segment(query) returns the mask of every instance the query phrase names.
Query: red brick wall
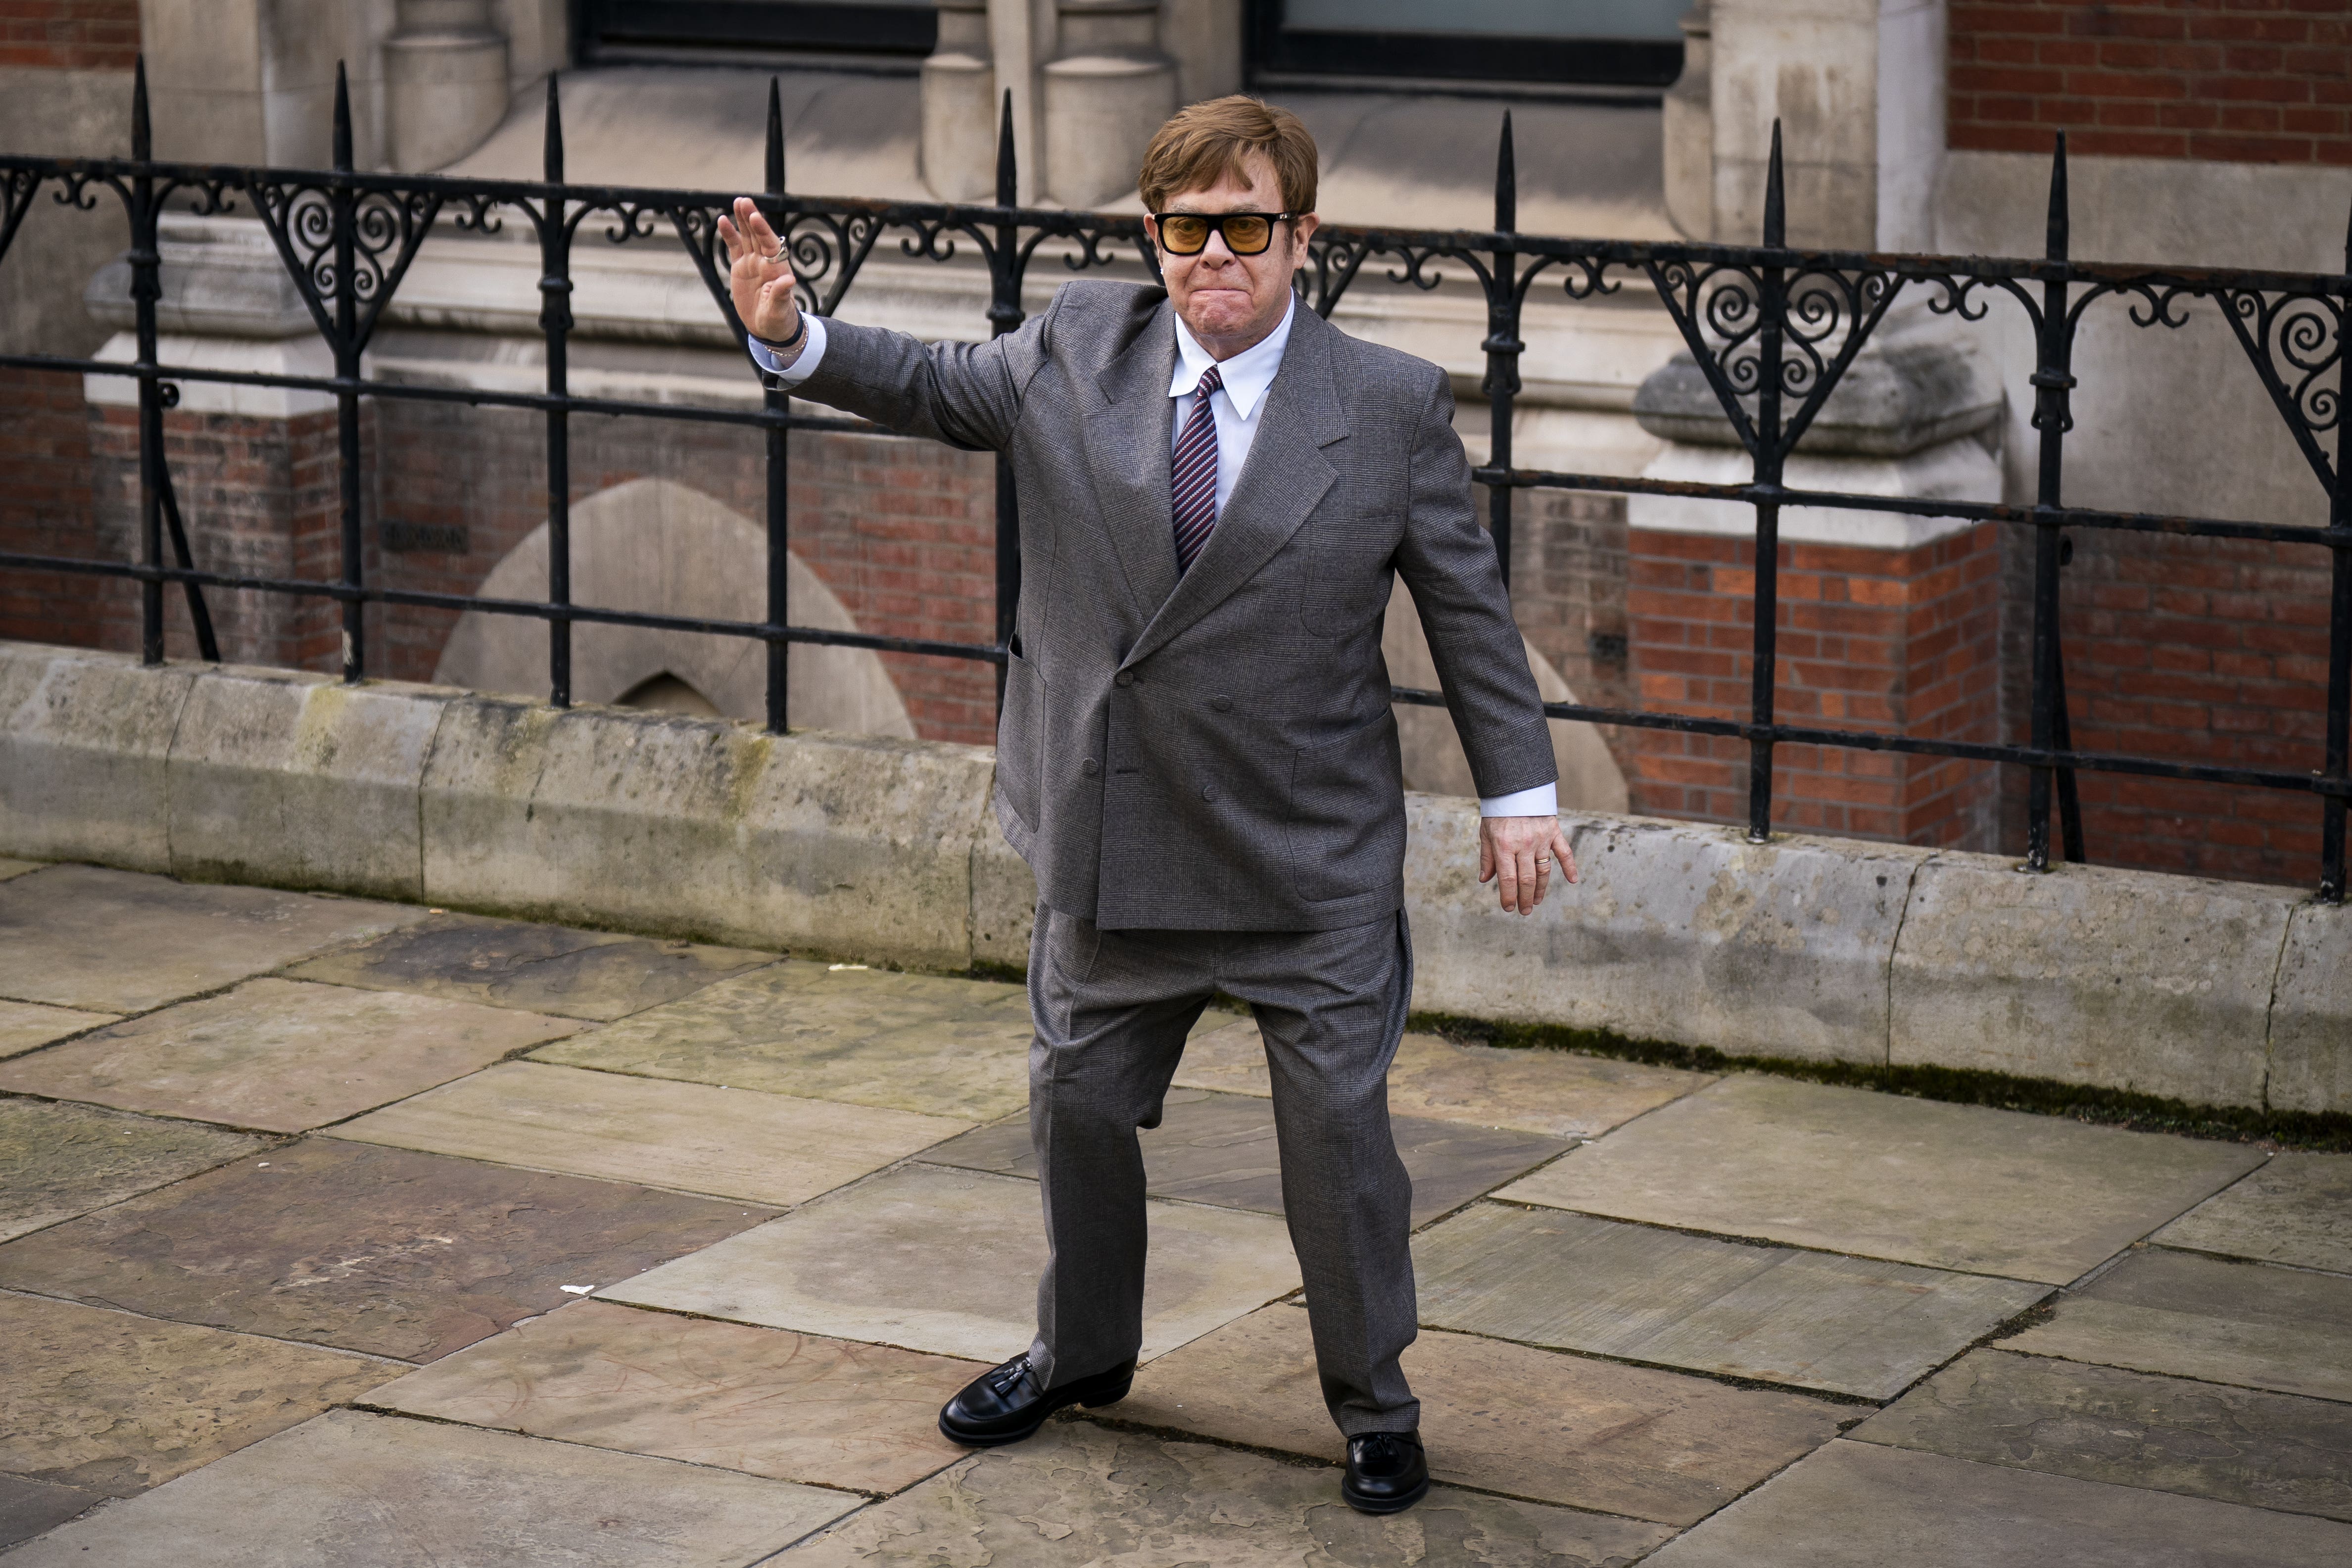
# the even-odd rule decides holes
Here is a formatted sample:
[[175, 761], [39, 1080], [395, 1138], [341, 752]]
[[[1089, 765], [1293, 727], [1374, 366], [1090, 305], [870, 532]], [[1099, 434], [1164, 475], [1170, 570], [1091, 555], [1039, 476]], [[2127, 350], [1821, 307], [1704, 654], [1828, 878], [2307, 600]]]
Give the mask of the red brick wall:
[[[91, 541], [91, 417], [79, 376], [0, 369], [0, 549], [33, 554], [84, 557]], [[88, 577], [0, 570], [0, 637], [89, 646], [101, 635], [96, 606], [124, 589]]]
[[1948, 145], [1962, 149], [2047, 152], [2056, 129], [2067, 130], [2070, 150], [2085, 153], [2271, 162], [2352, 164], [2352, 5], [2346, 0], [2116, 0], [2104, 5], [2059, 0], [1956, 1], [1949, 8]]
[[[2000, 553], [1994, 529], [1987, 526], [1909, 551], [1784, 544], [1779, 581], [1777, 716], [1784, 722], [1947, 738], [1994, 739], [1999, 718]], [[1753, 544], [1741, 538], [1631, 530], [1627, 609], [1633, 675], [1643, 706], [1654, 711], [1744, 718], [1750, 709], [1755, 566]], [[1784, 745], [1775, 749], [1774, 823], [1785, 829], [1967, 848], [1990, 848], [1996, 795], [1990, 769], [1979, 765], [1879, 752]], [[1747, 821], [1748, 747], [1741, 741], [1643, 729], [1628, 737], [1634, 810], [1728, 823]]]
[[139, 0], [0, 0], [0, 66], [65, 69], [128, 69], [133, 65], [140, 45]]

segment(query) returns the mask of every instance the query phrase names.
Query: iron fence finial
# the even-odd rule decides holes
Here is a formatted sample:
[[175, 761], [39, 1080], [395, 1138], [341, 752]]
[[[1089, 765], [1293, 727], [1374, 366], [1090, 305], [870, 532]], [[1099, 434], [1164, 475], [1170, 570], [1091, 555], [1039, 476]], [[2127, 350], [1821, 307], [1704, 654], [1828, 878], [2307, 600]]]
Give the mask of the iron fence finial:
[[996, 173], [996, 204], [1003, 208], [1017, 205], [1017, 158], [1015, 150], [1013, 101], [1010, 88], [1003, 93], [1000, 135]]
[[549, 183], [562, 183], [564, 179], [564, 152], [560, 105], [559, 73], [551, 71], [548, 78], [543, 149], [543, 180]]
[[2070, 222], [2067, 175], [2066, 133], [2061, 129], [2056, 134], [2051, 176], [2045, 255], [2050, 260], [2064, 260], [2068, 257], [2070, 244]]
[[1765, 200], [1762, 243], [1765, 246], [1776, 248], [1785, 246], [1785, 208], [1781, 124], [1776, 116], [1773, 124]]
[[152, 159], [152, 138], [143, 51], [135, 57], [131, 120], [131, 153], [135, 160], [145, 162]]
[[1517, 231], [1516, 204], [1517, 200], [1515, 151], [1511, 112], [1507, 109], [1504, 111], [1498, 146], [1495, 201], [1495, 226], [1498, 232], [1508, 233]]
[[349, 172], [354, 168], [352, 132], [347, 76], [344, 62], [338, 60], [332, 128], [332, 164], [337, 172]]
[[781, 107], [780, 78], [772, 75], [768, 98], [765, 175], [767, 193], [782, 196], [785, 190], [786, 165], [783, 124]]

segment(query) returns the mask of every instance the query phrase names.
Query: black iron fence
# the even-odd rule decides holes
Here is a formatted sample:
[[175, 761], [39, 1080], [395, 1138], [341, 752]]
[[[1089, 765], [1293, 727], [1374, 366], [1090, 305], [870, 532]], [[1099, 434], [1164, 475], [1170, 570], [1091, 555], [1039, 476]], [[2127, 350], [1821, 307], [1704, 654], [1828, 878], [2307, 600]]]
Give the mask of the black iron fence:
[[[1776, 130], [1759, 246], [1566, 239], [1518, 234], [1509, 118], [1498, 150], [1495, 229], [1481, 234], [1323, 227], [1298, 282], [1306, 303], [1327, 316], [1371, 264], [1397, 285], [1435, 287], [1440, 261], [1464, 267], [1485, 292], [1491, 455], [1473, 476], [1487, 490], [1489, 528], [1507, 578], [1515, 496], [1528, 488], [1666, 495], [1747, 504], [1755, 515], [1752, 700], [1744, 720], [1552, 703], [1552, 717], [1740, 739], [1750, 747], [1748, 832], [1760, 841], [1771, 826], [1773, 748], [1784, 743], [1959, 758], [2028, 768], [2028, 864], [2047, 866], [2054, 805], [2067, 859], [2084, 858], [2073, 779], [2079, 768], [2312, 795], [2321, 821], [2320, 898], [2342, 901], [2352, 774], [2352, 513], [2345, 484], [2342, 374], [2352, 249], [2345, 276], [2085, 264], [2069, 259], [2064, 141], [2053, 159], [2045, 256], [2026, 260], [1788, 249]], [[139, 551], [133, 562], [0, 552], [0, 569], [91, 574], [138, 581], [143, 658], [163, 659], [163, 593], [180, 588], [205, 657], [216, 658], [204, 591], [234, 590], [335, 600], [342, 606], [342, 675], [356, 682], [370, 669], [362, 608], [373, 602], [537, 618], [548, 622], [550, 700], [570, 702], [572, 625], [594, 622], [761, 640], [768, 649], [766, 723], [785, 729], [788, 648], [798, 642], [988, 661], [1003, 670], [1019, 587], [1018, 521], [1010, 465], [998, 461], [996, 643], [985, 645], [791, 626], [786, 612], [788, 432], [874, 429], [859, 421], [794, 413], [781, 392], [748, 411], [573, 396], [567, 384], [572, 256], [585, 225], [615, 245], [673, 236], [691, 258], [740, 342], [715, 223], [737, 193], [567, 184], [556, 86], [549, 84], [542, 182], [468, 180], [355, 172], [348, 102], [338, 83], [331, 171], [297, 171], [154, 162], [142, 71], [134, 89], [131, 160], [0, 158], [0, 260], [41, 192], [85, 211], [110, 191], [128, 217], [137, 349], [131, 363], [40, 355], [0, 355], [0, 366], [135, 378], [139, 390]], [[2074, 749], [2069, 734], [2060, 639], [2059, 584], [2063, 528], [2267, 541], [2329, 549], [2332, 564], [2323, 768], [2304, 773]], [[1797, 726], [1774, 719], [1779, 517], [1790, 505], [1995, 522], [2033, 531], [2030, 739], [2021, 746]], [[2180, 327], [2188, 300], [2214, 301], [2329, 502], [2326, 528], [2071, 507], [2062, 500], [2075, 340], [2087, 306], [2119, 297], [2137, 327]], [[1791, 489], [1782, 483], [1788, 457], [1900, 292], [1924, 290], [1932, 310], [1971, 322], [2006, 295], [2032, 323], [2038, 481], [2031, 506]], [[766, 448], [767, 611], [757, 623], [581, 607], [571, 602], [569, 428], [574, 415], [627, 415], [757, 427]], [[1511, 437], [1525, 303], [1539, 280], [1578, 301], [1646, 284], [1670, 314], [1754, 465], [1747, 484], [1708, 485], [1515, 468]], [[361, 399], [426, 400], [541, 411], [546, 420], [549, 568], [544, 602], [373, 585], [363, 573]], [[196, 570], [163, 450], [163, 414], [191, 381], [331, 393], [339, 414], [341, 573], [334, 582]], [[969, 244], [988, 267], [994, 333], [1019, 326], [1025, 275], [1048, 242], [1073, 271], [1109, 264], [1127, 249], [1154, 266], [1138, 219], [1017, 207], [1009, 102], [1000, 138], [996, 205], [898, 204], [787, 194], [781, 110], [772, 84], [763, 207], [788, 246], [809, 300], [832, 313], [886, 236], [900, 255], [946, 263]], [[420, 246], [439, 224], [488, 232], [512, 215], [530, 224], [540, 244], [546, 382], [542, 394], [389, 382], [362, 377], [362, 353]], [[158, 362], [159, 219], [169, 207], [219, 213], [241, 200], [265, 225], [334, 360], [330, 378], [215, 370]], [[1438, 694], [1397, 688], [1396, 701], [1435, 705]]]

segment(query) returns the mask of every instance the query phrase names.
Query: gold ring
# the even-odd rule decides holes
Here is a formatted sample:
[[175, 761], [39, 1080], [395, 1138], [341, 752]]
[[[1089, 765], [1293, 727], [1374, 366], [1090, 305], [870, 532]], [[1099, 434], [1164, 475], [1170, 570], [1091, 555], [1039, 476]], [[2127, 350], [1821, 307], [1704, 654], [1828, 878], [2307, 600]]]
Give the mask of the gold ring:
[[1534, 862], [1539, 867], [1549, 866], [1551, 862], [1549, 857], [1538, 857]]

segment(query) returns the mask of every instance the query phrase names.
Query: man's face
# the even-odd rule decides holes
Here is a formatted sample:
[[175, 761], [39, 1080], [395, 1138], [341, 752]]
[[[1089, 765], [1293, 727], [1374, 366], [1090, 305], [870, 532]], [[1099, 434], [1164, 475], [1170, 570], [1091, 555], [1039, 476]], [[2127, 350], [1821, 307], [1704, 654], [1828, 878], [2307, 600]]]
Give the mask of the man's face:
[[[1173, 307], [1195, 336], [1213, 350], [1212, 340], [1258, 340], [1274, 329], [1286, 307], [1294, 270], [1307, 260], [1306, 243], [1316, 228], [1317, 219], [1309, 214], [1292, 223], [1276, 224], [1268, 248], [1254, 256], [1235, 256], [1220, 232], [1212, 232], [1202, 251], [1190, 256], [1173, 255], [1160, 247], [1160, 262]], [[1285, 210], [1272, 162], [1261, 154], [1251, 154], [1244, 162], [1252, 180], [1244, 185], [1227, 172], [1215, 185], [1168, 197], [1163, 209], [1171, 213], [1278, 213]], [[1147, 218], [1157, 244], [1158, 225]]]

